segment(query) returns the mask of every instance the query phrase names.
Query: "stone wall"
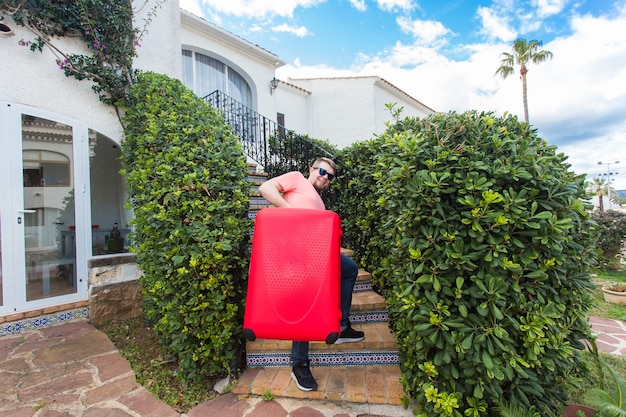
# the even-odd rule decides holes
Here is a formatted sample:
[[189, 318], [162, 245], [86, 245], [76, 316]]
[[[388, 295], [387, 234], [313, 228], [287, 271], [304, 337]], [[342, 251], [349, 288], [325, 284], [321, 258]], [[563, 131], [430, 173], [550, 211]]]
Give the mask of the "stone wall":
[[96, 326], [110, 319], [128, 318], [138, 316], [142, 313], [142, 289], [138, 279], [141, 273], [138, 269], [136, 263], [136, 256], [132, 254], [122, 254], [114, 256], [96, 257], [89, 260], [89, 317]]

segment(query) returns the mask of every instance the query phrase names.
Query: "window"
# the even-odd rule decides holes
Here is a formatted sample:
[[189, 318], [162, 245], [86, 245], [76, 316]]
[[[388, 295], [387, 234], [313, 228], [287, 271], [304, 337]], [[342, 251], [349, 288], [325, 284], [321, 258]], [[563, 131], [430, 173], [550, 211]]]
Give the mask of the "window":
[[[110, 139], [93, 130], [89, 130], [90, 147], [91, 220], [92, 242], [92, 255], [103, 255], [113, 253], [126, 252], [129, 244], [128, 237], [130, 220], [133, 214], [131, 210], [124, 207], [128, 198], [128, 194], [124, 178], [120, 173], [122, 166], [120, 161], [121, 151], [118, 145]], [[122, 241], [110, 247], [111, 233], [115, 227], [121, 232]]]
[[70, 162], [68, 157], [60, 153], [43, 150], [23, 150], [23, 167], [24, 187], [43, 187], [41, 186], [52, 187], [56, 186], [63, 187], [67, 187], [71, 185], [70, 180]]
[[279, 136], [280, 139], [283, 140], [285, 139], [285, 115], [282, 113], [277, 113], [277, 120]]
[[203, 97], [217, 90], [221, 91], [235, 100], [250, 108], [252, 107], [252, 96], [250, 87], [244, 78], [235, 70], [224, 63], [216, 59], [203, 54], [187, 50], [182, 50], [183, 62], [183, 83], [195, 92], [198, 96]]

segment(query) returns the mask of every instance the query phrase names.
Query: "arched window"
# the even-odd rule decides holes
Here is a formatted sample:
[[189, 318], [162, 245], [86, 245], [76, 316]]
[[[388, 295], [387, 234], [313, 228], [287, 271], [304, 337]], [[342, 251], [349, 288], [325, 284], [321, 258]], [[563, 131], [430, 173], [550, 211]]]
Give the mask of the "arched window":
[[23, 150], [23, 165], [24, 187], [39, 187], [43, 186], [52, 187], [56, 186], [63, 187], [67, 187], [71, 185], [70, 178], [70, 159], [65, 155], [57, 152], [37, 149], [33, 150]]
[[188, 50], [182, 50], [183, 62], [183, 83], [195, 92], [199, 97], [203, 97], [217, 90], [222, 92], [248, 107], [252, 109], [252, 96], [250, 87], [244, 78], [235, 70], [224, 63], [216, 59], [203, 54]]

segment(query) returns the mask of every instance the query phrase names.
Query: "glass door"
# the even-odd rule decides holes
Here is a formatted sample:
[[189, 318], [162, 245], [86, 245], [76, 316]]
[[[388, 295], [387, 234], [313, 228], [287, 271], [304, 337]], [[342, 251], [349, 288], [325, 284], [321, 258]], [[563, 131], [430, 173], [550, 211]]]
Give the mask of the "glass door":
[[71, 126], [34, 116], [22, 114], [22, 142], [23, 208], [25, 267], [27, 276], [26, 285], [26, 301], [30, 301], [77, 292], [76, 269], [74, 199], [74, 186], [71, 175], [73, 155], [73, 130]]
[[76, 126], [53, 115], [25, 109], [20, 110], [19, 106], [7, 106], [4, 118], [8, 123], [7, 129], [2, 128], [2, 148], [8, 149], [11, 155], [3, 176], [9, 180], [4, 183], [2, 210], [0, 231], [2, 238], [0, 242], [2, 259], [1, 289], [2, 301], [0, 313], [20, 311], [79, 299], [86, 289], [86, 279], [80, 279], [86, 272], [77, 265], [77, 241], [84, 241], [83, 236], [77, 236], [75, 190], [76, 186], [75, 163], [78, 153], [75, 148], [78, 138]]

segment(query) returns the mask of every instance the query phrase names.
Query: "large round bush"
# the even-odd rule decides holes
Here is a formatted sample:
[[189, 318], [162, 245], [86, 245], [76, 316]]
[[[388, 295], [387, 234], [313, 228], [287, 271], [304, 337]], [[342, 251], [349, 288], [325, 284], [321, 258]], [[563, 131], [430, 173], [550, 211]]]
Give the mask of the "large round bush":
[[132, 238], [142, 276], [145, 298], [144, 310], [167, 345], [176, 355], [180, 366], [179, 375], [184, 379], [197, 379], [210, 375], [219, 375], [234, 371], [243, 347], [241, 328], [247, 263], [247, 244], [252, 224], [247, 218], [249, 195], [246, 159], [238, 141], [217, 111], [197, 97], [179, 81], [155, 73], [143, 73], [130, 91], [130, 102], [124, 118], [126, 138], [122, 147], [122, 156], [134, 214]]
[[376, 283], [387, 298], [391, 321], [400, 347], [404, 390], [418, 403], [417, 412], [423, 416], [492, 416], [497, 401], [504, 399], [516, 405], [537, 406], [543, 416], [555, 411], [565, 403], [564, 383], [585, 370], [579, 355], [584, 346], [581, 340], [592, 337], [586, 314], [592, 303], [590, 273], [595, 257], [587, 207], [584, 203], [584, 178], [570, 171], [565, 156], [536, 135], [535, 131], [511, 116], [497, 117], [490, 113], [436, 114], [422, 120], [410, 118], [399, 120], [379, 137], [346, 149], [342, 156], [348, 166], [360, 174], [349, 182], [357, 191], [348, 191], [340, 206], [348, 239], [359, 244], [358, 251], [365, 254], [365, 266], [374, 272]]

